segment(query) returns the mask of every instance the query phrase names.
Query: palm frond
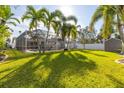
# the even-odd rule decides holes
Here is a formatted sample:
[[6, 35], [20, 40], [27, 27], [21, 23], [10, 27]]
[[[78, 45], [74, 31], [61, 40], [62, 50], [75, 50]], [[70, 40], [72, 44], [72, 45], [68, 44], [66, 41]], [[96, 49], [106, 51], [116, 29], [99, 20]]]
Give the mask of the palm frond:
[[94, 27], [94, 24], [101, 18], [102, 18], [103, 13], [101, 12], [104, 10], [104, 6], [99, 6], [94, 13], [91, 19], [90, 26], [89, 24], [90, 31], [93, 31]]
[[13, 22], [11, 21], [6, 23], [14, 26], [18, 25], [15, 23], [17, 22]]
[[27, 11], [30, 11], [26, 13], [35, 15], [37, 14], [35, 9], [32, 5], [28, 5], [30, 6], [27, 6]]
[[44, 15], [44, 18], [48, 19], [50, 16], [49, 10], [45, 8], [43, 8], [39, 10], [39, 15], [40, 13], [43, 17]]
[[23, 23], [24, 20], [28, 20], [32, 18], [32, 16], [30, 15], [23, 15], [22, 19], [21, 17]]
[[12, 20], [13, 20], [19, 23], [20, 25], [20, 22], [18, 18], [16, 18], [12, 17], [12, 18], [9, 19]]
[[32, 19], [29, 25], [29, 30], [30, 30], [37, 27], [36, 21]]
[[74, 21], [75, 24], [77, 24], [77, 20], [78, 21], [76, 17], [72, 15], [70, 16], [68, 16], [66, 20], [69, 21]]

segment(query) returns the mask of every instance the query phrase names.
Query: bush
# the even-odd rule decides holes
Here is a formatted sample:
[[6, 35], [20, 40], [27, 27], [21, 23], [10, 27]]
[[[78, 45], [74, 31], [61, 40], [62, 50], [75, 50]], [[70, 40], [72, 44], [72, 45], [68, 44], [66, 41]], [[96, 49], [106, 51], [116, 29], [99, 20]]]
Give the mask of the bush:
[[67, 47], [66, 49], [65, 47], [64, 51], [68, 51]]

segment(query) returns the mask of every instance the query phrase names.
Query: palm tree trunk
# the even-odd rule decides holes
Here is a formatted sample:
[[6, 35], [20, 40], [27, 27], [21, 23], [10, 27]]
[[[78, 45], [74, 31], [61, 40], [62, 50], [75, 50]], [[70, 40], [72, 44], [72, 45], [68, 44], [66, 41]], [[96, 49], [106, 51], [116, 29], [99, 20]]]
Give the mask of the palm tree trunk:
[[121, 55], [122, 54], [124, 54], [124, 35], [122, 27], [120, 23], [120, 20], [118, 14], [117, 16], [117, 28], [119, 32], [122, 43]]
[[122, 40], [122, 47], [121, 54], [124, 54], [124, 42]]
[[66, 43], [65, 38], [63, 39], [64, 49], [66, 48], [65, 45]]
[[58, 34], [56, 34], [56, 51], [58, 49], [57, 44], [57, 43], [58, 39], [57, 41]]
[[85, 40], [83, 43], [83, 47], [85, 50]]
[[[40, 55], [41, 53], [41, 47], [40, 49], [41, 44], [39, 44], [39, 40], [37, 36], [36, 41], [37, 41], [37, 45], [38, 49]], [[37, 31], [37, 27], [35, 28], [36, 30], [36, 34], [38, 35]]]
[[85, 38], [83, 33], [83, 47], [85, 50]]
[[37, 43], [39, 54], [41, 53], [41, 50], [38, 38], [36, 39], [37, 41]]
[[68, 36], [67, 48], [68, 50], [69, 48], [69, 42], [70, 38]]
[[120, 29], [119, 34], [121, 32], [123, 34], [120, 34], [120, 37], [123, 37], [121, 38], [122, 44], [121, 54], [124, 54], [124, 40], [123, 35], [124, 35], [122, 31]]
[[45, 52], [47, 48], [46, 48], [48, 45], [48, 39], [50, 28], [50, 26], [48, 26], [48, 29], [46, 39], [44, 45], [43, 53], [45, 53]]

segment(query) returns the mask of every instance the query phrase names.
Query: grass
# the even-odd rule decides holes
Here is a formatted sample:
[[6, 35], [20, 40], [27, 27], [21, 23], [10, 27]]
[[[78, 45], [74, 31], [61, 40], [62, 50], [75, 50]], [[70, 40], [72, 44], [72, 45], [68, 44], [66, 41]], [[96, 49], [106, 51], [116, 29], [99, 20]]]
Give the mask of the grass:
[[124, 65], [118, 64], [114, 62], [117, 59], [122, 57], [116, 53], [100, 51], [86, 50], [75, 50], [64, 52], [63, 51], [59, 52], [51, 52], [39, 55], [35, 53], [36, 54], [31, 54], [25, 53], [15, 50], [10, 50], [5, 53], [9, 55], [9, 58], [4, 63], [0, 63], [0, 87], [10, 87], [8, 88], [15, 87], [22, 87], [28, 88], [28, 87], [32, 88], [37, 87], [37, 88], [42, 87], [48, 88], [61, 87], [67, 87], [65, 88], [72, 87], [76, 87], [80, 88], [85, 87], [91, 88], [106, 87], [114, 87], [119, 88], [124, 87]]

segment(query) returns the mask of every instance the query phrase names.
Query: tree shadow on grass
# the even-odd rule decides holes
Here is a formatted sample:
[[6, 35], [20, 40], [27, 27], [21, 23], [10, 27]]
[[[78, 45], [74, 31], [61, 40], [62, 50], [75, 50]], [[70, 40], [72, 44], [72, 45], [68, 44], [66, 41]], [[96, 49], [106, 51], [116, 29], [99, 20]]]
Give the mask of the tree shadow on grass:
[[[25, 64], [17, 69], [15, 73], [10, 77], [6, 76], [1, 79], [5, 79], [8, 78], [8, 80], [4, 82], [0, 85], [0, 87], [38, 87], [52, 88], [63, 87], [69, 87], [67, 86], [66, 86], [60, 82], [61, 80], [61, 78], [68, 77], [75, 75], [77, 75], [81, 77], [87, 74], [87, 71], [91, 70], [91, 71], [97, 68], [96, 63], [89, 59], [85, 56], [79, 53], [63, 52], [60, 52], [56, 53], [46, 53], [42, 59], [40, 59], [42, 55], [36, 56], [36, 57]], [[39, 77], [38, 78], [40, 79], [36, 79], [34, 72], [38, 70], [37, 69], [42, 71], [43, 67], [44, 68], [48, 69], [47, 68], [51, 70], [47, 77], [43, 80], [41, 82], [41, 80], [43, 76]], [[33, 65], [37, 60], [41, 61], [35, 66]], [[66, 81], [69, 82], [71, 81]]]
[[30, 54], [17, 55], [12, 57], [8, 57], [6, 60], [6, 61], [10, 61], [10, 62], [18, 60], [24, 58], [33, 57], [31, 56], [37, 55], [32, 53]]
[[6, 53], [10, 56], [13, 57], [18, 55], [22, 55], [23, 53], [24, 52], [14, 49], [6, 49], [8, 50], [4, 52]]
[[[10, 56], [7, 58], [6, 61], [12, 62], [23, 58], [28, 58], [28, 57], [37, 56], [37, 55], [44, 55], [43, 53], [42, 54], [39, 54], [39, 53], [25, 53], [25, 52], [22, 52], [21, 51], [18, 53], [18, 51], [15, 51], [15, 50], [9, 50], [11, 54], [14, 54]], [[54, 53], [60, 53], [60, 51], [56, 51], [56, 52], [46, 52], [45, 54], [47, 55], [49, 55]], [[20, 52], [21, 52], [21, 53]], [[8, 63], [8, 62], [7, 63]], [[6, 64], [6, 63], [5, 63]]]
[[81, 52], [94, 55], [97, 56], [104, 57], [108, 57], [108, 56], [99, 54], [97, 53], [92, 52], [96, 50], [90, 50], [92, 51], [86, 50], [80, 50]]
[[36, 57], [32, 59], [28, 62], [22, 66], [13, 71], [6, 75], [2, 78], [0, 80], [8, 78], [9, 79], [5, 82], [1, 82], [0, 87], [10, 87], [8, 88], [15, 87], [33, 87], [30, 85], [34, 85], [33, 84], [38, 82], [36, 81], [35, 80], [33, 77], [35, 75], [33, 74], [34, 70], [32, 66], [36, 60], [38, 60], [40, 57], [40, 55], [37, 55]]
[[[87, 57], [83, 56], [84, 55], [76, 54], [74, 55], [70, 52], [69, 51], [67, 55], [66, 53], [68, 52], [63, 52], [61, 53], [54, 59], [48, 61], [48, 58], [44, 58], [44, 62], [41, 64], [44, 65], [46, 67], [51, 69], [51, 72], [46, 80], [42, 83], [41, 87], [49, 87], [49, 88], [53, 87], [51, 88], [56, 87], [54, 88], [59, 87], [66, 87], [65, 85], [60, 83], [61, 79], [61, 78], [68, 77], [75, 75], [83, 76], [86, 75], [88, 70], [92, 70], [96, 69], [96, 65], [95, 62], [91, 61], [93, 60], [88, 60]], [[65, 76], [62, 76], [62, 75], [65, 71]], [[68, 80], [67, 82], [69, 82]]]
[[7, 68], [7, 69], [0, 71], [0, 74], [4, 72], [12, 70], [14, 68]]
[[116, 86], [116, 88], [124, 88], [124, 82], [121, 81], [114, 77], [114, 76], [108, 74], [106, 75]]

